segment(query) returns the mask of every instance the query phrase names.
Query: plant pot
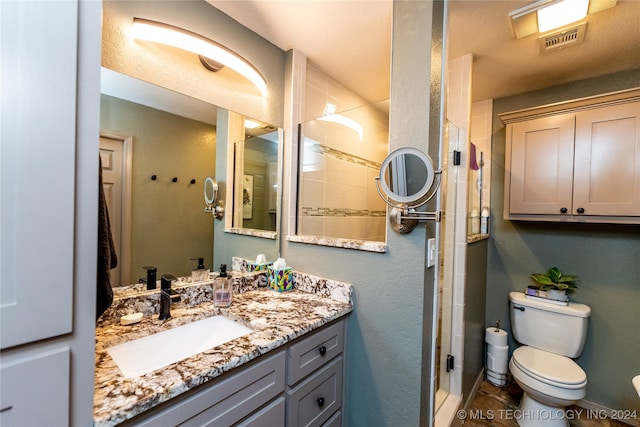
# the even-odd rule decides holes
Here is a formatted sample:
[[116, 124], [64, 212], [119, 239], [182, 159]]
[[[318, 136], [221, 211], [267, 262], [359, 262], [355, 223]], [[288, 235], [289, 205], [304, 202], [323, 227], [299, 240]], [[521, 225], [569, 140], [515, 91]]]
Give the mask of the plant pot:
[[566, 290], [551, 289], [547, 289], [547, 297], [550, 299], [561, 301], [566, 301]]

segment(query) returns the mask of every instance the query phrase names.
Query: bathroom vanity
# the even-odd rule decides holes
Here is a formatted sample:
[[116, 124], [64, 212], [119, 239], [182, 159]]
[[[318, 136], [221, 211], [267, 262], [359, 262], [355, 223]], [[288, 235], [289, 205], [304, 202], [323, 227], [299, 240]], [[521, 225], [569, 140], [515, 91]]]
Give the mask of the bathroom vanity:
[[[300, 289], [281, 293], [255, 286], [260, 280], [250, 280], [261, 275], [249, 274], [235, 281], [233, 304], [226, 308], [215, 307], [207, 298], [210, 284], [173, 287], [183, 295], [182, 303], [172, 306], [170, 320], [160, 321], [155, 314], [146, 314], [141, 323], [123, 326], [117, 321], [122, 313], [144, 300], [153, 301], [155, 293], [149, 290], [148, 295], [126, 296], [115, 300], [111, 318], [102, 319], [96, 330], [96, 355], [94, 419], [96, 426], [129, 425], [169, 425], [281, 425], [293, 426], [313, 424], [330, 426], [341, 425], [342, 387], [346, 317], [352, 309], [350, 284], [343, 288], [323, 279], [316, 281], [296, 272], [296, 283], [300, 283]], [[125, 377], [107, 351], [112, 346], [220, 314], [253, 330], [246, 335], [143, 375], [131, 378]]]

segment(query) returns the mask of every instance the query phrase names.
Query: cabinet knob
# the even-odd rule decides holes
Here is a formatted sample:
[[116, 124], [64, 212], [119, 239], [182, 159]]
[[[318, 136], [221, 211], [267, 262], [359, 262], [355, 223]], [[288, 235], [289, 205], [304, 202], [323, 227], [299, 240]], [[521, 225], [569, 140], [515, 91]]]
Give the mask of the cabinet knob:
[[585, 212], [585, 209], [581, 207], [582, 208], [578, 208], [577, 211], [577, 213], [582, 214]]
[[326, 400], [322, 397], [320, 397], [317, 399], [317, 403], [319, 407], [322, 407], [324, 405], [325, 401]]
[[566, 207], [562, 207], [560, 210], [561, 213], [563, 214], [567, 213], [568, 209]]
[[321, 346], [318, 350], [320, 355], [323, 356], [326, 352], [327, 350], [325, 346]]

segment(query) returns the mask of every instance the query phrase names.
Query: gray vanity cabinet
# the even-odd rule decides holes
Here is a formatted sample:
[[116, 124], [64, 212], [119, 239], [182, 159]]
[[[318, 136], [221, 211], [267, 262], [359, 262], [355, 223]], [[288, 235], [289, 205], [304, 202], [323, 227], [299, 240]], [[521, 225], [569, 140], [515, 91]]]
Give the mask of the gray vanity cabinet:
[[222, 378], [209, 386], [205, 385], [203, 390], [196, 390], [169, 401], [157, 408], [130, 420], [122, 425], [149, 426], [169, 425], [176, 426], [231, 426], [246, 418], [248, 414], [253, 414], [252, 421], [242, 425], [268, 425], [261, 422], [263, 416], [267, 419], [277, 419], [278, 415], [273, 413], [279, 409], [284, 418], [284, 406], [260, 408], [283, 393], [285, 385], [285, 351], [281, 350], [244, 368], [237, 372]]
[[343, 357], [345, 321], [340, 320], [290, 344], [285, 347], [261, 357], [245, 366], [240, 367], [210, 384], [205, 384], [123, 423], [122, 426], [156, 426], [161, 425], [184, 426], [198, 426], [287, 427], [310, 426], [337, 427], [342, 425], [343, 374], [344, 366]]
[[344, 335], [345, 321], [340, 321], [315, 333], [310, 336], [292, 344], [288, 350], [288, 371], [287, 380], [290, 387], [287, 393], [287, 426], [291, 427], [341, 425], [341, 415], [344, 365], [342, 355], [344, 348]]

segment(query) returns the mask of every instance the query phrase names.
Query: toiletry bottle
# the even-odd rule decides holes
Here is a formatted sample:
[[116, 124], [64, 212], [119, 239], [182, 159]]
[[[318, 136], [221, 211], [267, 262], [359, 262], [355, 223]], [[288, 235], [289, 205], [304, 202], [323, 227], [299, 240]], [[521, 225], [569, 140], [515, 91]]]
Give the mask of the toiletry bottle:
[[489, 218], [490, 213], [489, 212], [489, 208], [487, 207], [483, 207], [481, 213], [481, 217], [480, 232], [483, 234], [488, 234]]
[[200, 257], [201, 258], [197, 258], [198, 262], [198, 266], [192, 270], [191, 277], [191, 283], [199, 281], [208, 280], [209, 276], [209, 270], [205, 268], [204, 263], [204, 258]]
[[232, 283], [230, 279], [227, 275], [226, 264], [221, 264], [219, 276], [214, 279], [213, 289], [214, 301], [214, 306], [219, 307], [226, 307], [230, 305], [232, 301]]
[[470, 216], [471, 220], [470, 221], [470, 234], [476, 234], [480, 233], [480, 217], [479, 213], [477, 209], [472, 209]]

